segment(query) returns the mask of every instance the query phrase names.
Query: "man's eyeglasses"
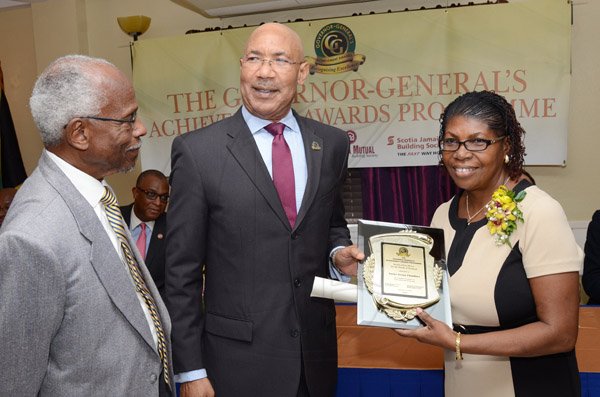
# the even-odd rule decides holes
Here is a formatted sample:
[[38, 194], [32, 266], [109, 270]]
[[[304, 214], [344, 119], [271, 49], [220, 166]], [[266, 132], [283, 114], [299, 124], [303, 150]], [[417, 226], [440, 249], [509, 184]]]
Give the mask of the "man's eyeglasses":
[[495, 139], [486, 139], [480, 138], [470, 139], [463, 141], [459, 141], [453, 138], [445, 138], [440, 141], [440, 148], [442, 151], [451, 152], [457, 151], [462, 144], [468, 151], [475, 152], [480, 152], [486, 150], [489, 146], [502, 140], [507, 137], [506, 135]]
[[108, 118], [104, 117], [92, 116], [83, 116], [79, 118], [91, 119], [101, 121], [106, 121], [120, 123], [129, 123], [132, 127], [135, 122], [137, 117], [137, 112], [133, 112], [128, 118], [122, 119]]
[[282, 57], [278, 57], [273, 59], [265, 58], [249, 55], [251, 56], [246, 56], [240, 59], [242, 66], [251, 69], [257, 69], [261, 67], [265, 62], [269, 64], [274, 70], [281, 70], [281, 71], [290, 69], [294, 65], [304, 63], [304, 61], [297, 62], [293, 61], [287, 59]]
[[157, 193], [153, 191], [149, 190], [145, 190], [141, 188], [136, 186], [136, 187], [139, 191], [143, 192], [148, 200], [153, 201], [157, 198], [159, 198], [161, 202], [167, 203], [169, 200], [169, 194], [164, 194], [160, 195]]

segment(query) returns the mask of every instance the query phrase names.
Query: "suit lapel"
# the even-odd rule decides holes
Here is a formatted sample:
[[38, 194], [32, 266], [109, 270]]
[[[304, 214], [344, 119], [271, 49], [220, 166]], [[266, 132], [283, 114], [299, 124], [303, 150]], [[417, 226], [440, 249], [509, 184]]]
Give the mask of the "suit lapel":
[[227, 146], [233, 156], [251, 180], [284, 225], [290, 230], [290, 225], [271, 178], [258, 149], [255, 141], [243, 118], [240, 109], [229, 119], [231, 122], [227, 124], [228, 129], [227, 133], [231, 139]]
[[165, 229], [165, 214], [163, 214], [154, 222], [154, 227], [151, 234], [149, 247], [147, 252], [145, 261], [150, 269], [150, 264], [154, 258], [157, 250], [160, 245], [164, 243]]
[[308, 174], [306, 187], [301, 206], [298, 211], [298, 215], [296, 223], [296, 227], [301, 223], [315, 198], [318, 188], [320, 180], [323, 155], [323, 139], [311, 128], [308, 125], [304, 119], [294, 112], [294, 115], [299, 124], [302, 135], [305, 154], [307, 164]]
[[[116, 307], [151, 347], [156, 350], [148, 323], [143, 312], [128, 271], [118, 255], [107, 234], [93, 209], [62, 172], [44, 152], [40, 161], [40, 170], [49, 182], [61, 196], [71, 211], [82, 235], [91, 243], [91, 253], [90, 262], [104, 288]], [[145, 266], [139, 266], [146, 280], [150, 276], [145, 270]], [[154, 288], [152, 293], [155, 298], [159, 295]]]
[[130, 224], [131, 216], [132, 207], [133, 209], [133, 204], [131, 204], [129, 205], [120, 207], [120, 210], [122, 214], [122, 216], [126, 223], [129, 228]]

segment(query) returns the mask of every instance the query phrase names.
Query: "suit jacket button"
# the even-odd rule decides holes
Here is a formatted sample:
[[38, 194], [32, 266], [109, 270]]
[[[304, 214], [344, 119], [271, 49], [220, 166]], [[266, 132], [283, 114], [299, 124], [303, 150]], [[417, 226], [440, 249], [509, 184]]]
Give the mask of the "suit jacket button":
[[158, 378], [156, 374], [154, 373], [153, 372], [150, 376], [150, 379], [151, 383], [155, 383], [156, 382]]
[[296, 232], [294, 232], [291, 234], [291, 238], [294, 240], [298, 238], [299, 236], [300, 235]]
[[299, 335], [299, 331], [296, 329], [292, 329], [290, 334], [293, 338], [297, 338]]
[[294, 286], [296, 287], [300, 287], [301, 285], [302, 284], [300, 279], [296, 278], [295, 280], [294, 278]]

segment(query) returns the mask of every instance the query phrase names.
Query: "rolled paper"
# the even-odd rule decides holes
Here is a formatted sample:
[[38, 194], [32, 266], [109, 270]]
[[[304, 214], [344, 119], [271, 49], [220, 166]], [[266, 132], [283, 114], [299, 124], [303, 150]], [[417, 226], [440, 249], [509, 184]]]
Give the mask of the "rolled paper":
[[357, 302], [357, 285], [324, 278], [319, 277], [315, 277], [311, 293], [311, 297], [315, 297], [347, 302]]

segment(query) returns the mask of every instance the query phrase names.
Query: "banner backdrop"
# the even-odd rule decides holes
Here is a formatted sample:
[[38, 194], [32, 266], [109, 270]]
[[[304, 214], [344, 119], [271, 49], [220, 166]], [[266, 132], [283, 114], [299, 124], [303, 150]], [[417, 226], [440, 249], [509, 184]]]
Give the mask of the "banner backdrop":
[[[306, 58], [311, 66], [311, 74], [297, 96], [294, 107], [300, 114], [338, 127], [348, 132], [351, 142], [349, 167], [417, 166], [437, 164], [438, 119], [445, 106], [460, 94], [475, 90], [492, 90], [505, 96], [513, 105], [526, 132], [527, 164], [564, 164], [566, 160], [570, 78], [570, 6], [567, 1], [545, 0], [530, 0], [522, 2], [371, 15], [292, 23], [288, 24], [302, 36]], [[134, 82], [142, 119], [148, 129], [142, 149], [142, 167], [159, 169], [168, 174], [170, 170], [170, 145], [174, 137], [232, 115], [240, 107], [239, 64], [245, 42], [253, 28], [237, 28], [176, 37], [137, 41], [133, 47]]]

